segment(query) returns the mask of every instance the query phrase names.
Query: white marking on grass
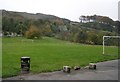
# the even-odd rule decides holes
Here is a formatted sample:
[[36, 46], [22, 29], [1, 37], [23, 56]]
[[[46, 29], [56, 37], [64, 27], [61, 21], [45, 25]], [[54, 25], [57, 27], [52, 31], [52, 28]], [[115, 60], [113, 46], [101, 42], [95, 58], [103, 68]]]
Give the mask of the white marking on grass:
[[34, 40], [32, 39], [23, 39], [20, 41], [25, 42], [34, 42]]

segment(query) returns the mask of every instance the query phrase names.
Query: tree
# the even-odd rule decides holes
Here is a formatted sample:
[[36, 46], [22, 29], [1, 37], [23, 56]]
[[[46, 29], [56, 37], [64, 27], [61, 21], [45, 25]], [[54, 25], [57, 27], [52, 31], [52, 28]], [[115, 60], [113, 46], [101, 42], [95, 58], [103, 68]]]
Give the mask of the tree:
[[25, 32], [27, 33], [25, 34], [28, 39], [40, 38], [41, 37], [41, 33], [39, 29], [37, 27], [32, 25], [33, 26], [30, 26], [29, 30]]
[[50, 36], [48, 37], [52, 36], [52, 31], [50, 26], [47, 22], [45, 26], [43, 29], [43, 34], [46, 36]]
[[86, 17], [82, 15], [82, 16], [79, 17], [80, 22], [81, 22], [82, 24], [83, 20], [84, 22]]
[[26, 27], [24, 26], [23, 22], [21, 22], [16, 26], [16, 30], [17, 30], [19, 34], [24, 35], [25, 31], [26, 31]]
[[77, 33], [76, 33], [74, 37], [74, 42], [82, 43], [86, 43], [87, 37], [87, 36], [86, 32], [82, 31], [81, 31]]

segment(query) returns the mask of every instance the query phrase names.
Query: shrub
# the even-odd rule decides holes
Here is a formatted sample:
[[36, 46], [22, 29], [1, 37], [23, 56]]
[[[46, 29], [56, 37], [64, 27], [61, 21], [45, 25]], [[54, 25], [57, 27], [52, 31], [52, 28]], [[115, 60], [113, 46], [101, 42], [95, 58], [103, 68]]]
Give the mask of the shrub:
[[25, 34], [28, 39], [40, 38], [41, 37], [41, 33], [39, 29], [35, 26], [30, 26], [29, 30], [28, 31], [27, 30]]

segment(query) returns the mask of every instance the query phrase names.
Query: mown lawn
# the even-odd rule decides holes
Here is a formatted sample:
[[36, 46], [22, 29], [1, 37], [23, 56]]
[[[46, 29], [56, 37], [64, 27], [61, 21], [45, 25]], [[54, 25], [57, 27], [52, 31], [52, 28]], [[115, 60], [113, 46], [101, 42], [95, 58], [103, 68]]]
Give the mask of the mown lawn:
[[88, 45], [71, 43], [66, 41], [63, 41], [52, 38], [45, 37], [39, 40], [34, 40], [34, 42], [31, 41], [24, 38], [20, 38], [16, 37], [17, 38], [3, 38], [2, 41], [3, 42], [2, 47], [2, 64], [3, 62], [2, 70], [3, 68], [2, 75], [4, 77], [9, 77], [17, 75], [21, 74], [20, 73], [20, 58], [23, 56], [29, 56], [31, 59], [31, 73], [49, 72], [51, 71], [60, 70], [61, 70], [64, 65], [69, 65], [73, 67], [73, 66], [77, 65], [84, 66], [89, 64], [89, 62], [97, 62], [110, 60], [115, 59], [117, 59], [117, 47], [108, 47], [107, 50], [108, 50], [110, 54], [108, 55], [102, 55], [102, 46], [92, 45]]

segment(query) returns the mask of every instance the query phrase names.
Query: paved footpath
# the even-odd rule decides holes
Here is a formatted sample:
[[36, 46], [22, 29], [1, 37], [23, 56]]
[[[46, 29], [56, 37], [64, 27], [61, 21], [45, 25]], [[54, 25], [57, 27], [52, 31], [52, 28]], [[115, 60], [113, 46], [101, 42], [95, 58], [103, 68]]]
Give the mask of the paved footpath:
[[111, 61], [102, 62], [95, 64], [97, 65], [97, 69], [95, 70], [83, 69], [75, 71], [76, 70], [71, 70], [71, 73], [65, 73], [62, 71], [58, 71], [46, 73], [34, 74], [21, 75], [14, 77], [6, 78], [2, 80], [118, 80], [118, 67], [119, 66], [118, 64], [118, 60], [113, 60]]

